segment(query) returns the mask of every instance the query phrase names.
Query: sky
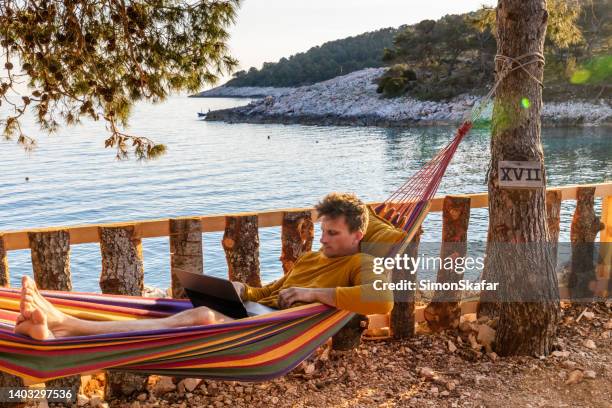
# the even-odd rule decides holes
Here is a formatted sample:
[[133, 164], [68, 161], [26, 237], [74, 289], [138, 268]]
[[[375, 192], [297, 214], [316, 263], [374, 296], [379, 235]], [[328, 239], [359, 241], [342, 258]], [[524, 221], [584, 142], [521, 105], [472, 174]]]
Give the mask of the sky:
[[360, 34], [378, 29], [416, 23], [424, 19], [436, 19], [448, 14], [457, 14], [477, 10], [483, 4], [491, 6], [497, 3], [493, 0], [243, 0], [239, 10], [236, 24], [230, 29], [231, 37], [229, 43], [231, 54], [240, 61], [240, 69], [247, 69], [253, 66], [260, 68], [264, 62], [275, 62], [282, 58], [301, 52], [325, 42]]

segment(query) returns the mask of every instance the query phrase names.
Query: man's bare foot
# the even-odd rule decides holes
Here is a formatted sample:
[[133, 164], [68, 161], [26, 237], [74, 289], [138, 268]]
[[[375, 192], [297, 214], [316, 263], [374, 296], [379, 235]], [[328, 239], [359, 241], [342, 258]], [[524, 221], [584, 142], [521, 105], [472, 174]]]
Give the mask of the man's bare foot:
[[26, 275], [22, 279], [22, 293], [20, 305], [20, 309], [21, 313], [26, 320], [30, 319], [33, 311], [37, 309], [41, 311], [45, 316], [49, 329], [52, 330], [57, 326], [62, 324], [68, 317], [41, 295], [34, 281]]
[[23, 315], [19, 315], [15, 329], [15, 333], [23, 334], [38, 340], [42, 340], [51, 339], [55, 337], [49, 329], [47, 322], [47, 319], [44, 313], [39, 309], [34, 308], [30, 314], [30, 318], [26, 319]]

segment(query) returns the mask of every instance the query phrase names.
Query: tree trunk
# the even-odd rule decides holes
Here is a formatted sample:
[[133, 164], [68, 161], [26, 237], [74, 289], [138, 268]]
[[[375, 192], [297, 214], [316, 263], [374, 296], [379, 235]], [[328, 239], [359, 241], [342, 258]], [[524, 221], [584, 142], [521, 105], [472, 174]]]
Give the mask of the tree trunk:
[[10, 287], [10, 276], [8, 263], [7, 252], [5, 249], [5, 245], [3, 236], [4, 235], [0, 234], [0, 287]]
[[[520, 61], [525, 64], [523, 70], [513, 63], [514, 70], [503, 79], [496, 93], [493, 113], [491, 151], [492, 157], [488, 183], [489, 197], [489, 223], [487, 251], [484, 278], [491, 282], [498, 282], [499, 319], [495, 346], [499, 355], [546, 355], [552, 351], [552, 341], [556, 330], [559, 314], [559, 299], [557, 279], [553, 264], [552, 251], [547, 243], [549, 235], [546, 214], [544, 158], [540, 135], [541, 126], [542, 92], [541, 86], [534, 79], [541, 81], [543, 76], [543, 66], [542, 62], [527, 63], [538, 59], [532, 53], [542, 55], [548, 15], [543, 0], [499, 0], [497, 10], [497, 55], [515, 58], [528, 55]], [[500, 161], [524, 161], [539, 162], [544, 185], [536, 189], [500, 188], [498, 180], [498, 166]], [[507, 63], [500, 59], [496, 60], [496, 74], [502, 72]]]
[[258, 220], [257, 215], [248, 215], [246, 216], [230, 216], [226, 217], [226, 225], [222, 245], [225, 251], [228, 268], [229, 279], [233, 281], [239, 281], [255, 287], [261, 287], [259, 253]]
[[570, 292], [570, 297], [572, 301], [578, 301], [591, 302], [594, 297], [594, 285], [596, 281], [595, 268], [595, 248], [594, 241], [597, 234], [604, 226], [596, 215], [594, 208], [594, 201], [595, 187], [579, 187], [577, 190], [577, 202], [571, 225], [570, 237], [572, 245], [572, 253], [571, 268], [568, 285]]
[[[124, 227], [100, 227], [99, 232], [102, 261], [102, 272], [100, 278], [100, 286], [103, 293], [136, 296], [142, 296], [144, 288], [144, 271], [142, 257], [142, 249], [141, 240], [133, 237], [134, 229], [131, 225]], [[114, 372], [106, 372], [106, 396], [113, 396], [129, 395], [144, 390], [148, 377], [128, 373]]]
[[560, 232], [560, 213], [562, 197], [562, 194], [560, 190], [554, 189], [546, 192], [546, 207], [547, 221], [549, 236], [548, 240], [551, 246], [553, 257], [553, 263], [556, 272], [559, 234]]
[[[443, 203], [443, 217], [442, 242], [440, 258], [443, 262], [447, 258], [465, 258], [467, 251], [467, 236], [470, 214], [470, 197], [446, 196]], [[424, 311], [424, 316], [430, 328], [435, 331], [458, 327], [461, 314], [460, 302], [462, 292], [453, 290], [444, 291], [440, 290], [435, 293], [433, 298]], [[445, 269], [443, 264], [437, 273], [437, 283], [447, 283], [459, 282], [462, 278], [462, 274], [457, 273], [454, 269]]]
[[[394, 306], [390, 315], [390, 328], [393, 338], [398, 339], [408, 338], [414, 336], [415, 332], [415, 290], [406, 290], [404, 291], [394, 291]], [[403, 280], [416, 283], [417, 278], [416, 271], [413, 274], [411, 268], [395, 269], [392, 273], [392, 282], [399, 282]], [[424, 231], [419, 227], [412, 240], [405, 249], [404, 253], [411, 257], [416, 258], [418, 254], [418, 249], [421, 235]]]
[[285, 275], [293, 268], [295, 262], [303, 253], [311, 251], [314, 237], [314, 225], [312, 219], [312, 215], [310, 211], [300, 211], [298, 212], [285, 212], [283, 215], [281, 235], [282, 249], [280, 259]]
[[72, 290], [71, 276], [70, 271], [70, 238], [67, 230], [60, 230], [56, 231], [36, 232], [28, 233], [34, 279], [39, 289], [70, 291]]
[[188, 298], [185, 291], [176, 275], [176, 271], [181, 270], [199, 274], [203, 274], [203, 256], [202, 237], [201, 222], [199, 218], [194, 218], [190, 219], [171, 219], [169, 224], [170, 232], [170, 252], [171, 274], [171, 293], [173, 298], [182, 299]]
[[[10, 287], [10, 279], [7, 256], [3, 237], [0, 233], [0, 287]], [[24, 384], [20, 377], [14, 376], [7, 373], [0, 372], [0, 387], [15, 388], [20, 387], [24, 387]], [[25, 407], [27, 403], [16, 403], [0, 402], [0, 408], [18, 408]]]
[[[70, 267], [70, 237], [67, 230], [58, 230], [56, 231], [34, 232], [28, 233], [34, 279], [38, 288], [47, 290], [72, 291]], [[46, 382], [46, 388], [60, 388], [71, 389], [75, 394], [80, 386], [80, 375], [75, 375]]]

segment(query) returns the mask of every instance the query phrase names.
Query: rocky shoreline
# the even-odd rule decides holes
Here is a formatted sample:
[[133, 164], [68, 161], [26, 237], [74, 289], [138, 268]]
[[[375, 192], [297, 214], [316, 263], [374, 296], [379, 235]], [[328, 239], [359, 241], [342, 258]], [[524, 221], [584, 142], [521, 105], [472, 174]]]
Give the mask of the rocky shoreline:
[[[391, 98], [382, 98], [376, 91], [376, 84], [372, 81], [383, 73], [384, 68], [369, 68], [312, 85], [295, 88], [242, 88], [220, 87], [199, 94], [200, 97], [261, 97], [245, 106], [212, 111], [205, 118], [209, 121], [223, 121], [229, 123], [268, 123], [318, 125], [401, 127], [440, 125], [454, 125], [461, 122], [467, 116], [479, 97], [472, 95], [462, 95], [445, 102], [421, 101], [407, 97]], [[596, 102], [578, 101], [544, 103], [542, 122], [544, 126], [612, 126], [612, 108], [607, 101], [601, 100]], [[491, 117], [491, 106], [482, 116], [486, 119]]]

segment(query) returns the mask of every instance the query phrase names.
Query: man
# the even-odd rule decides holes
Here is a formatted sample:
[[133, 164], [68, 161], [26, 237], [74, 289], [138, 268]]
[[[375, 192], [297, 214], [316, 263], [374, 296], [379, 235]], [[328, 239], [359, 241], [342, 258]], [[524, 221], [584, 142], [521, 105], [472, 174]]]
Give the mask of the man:
[[[320, 251], [306, 253], [299, 258], [290, 272], [280, 279], [261, 288], [252, 287], [234, 281], [236, 290], [244, 300], [256, 301], [275, 308], [288, 308], [295, 304], [318, 302], [362, 314], [388, 313], [393, 306], [392, 293], [373, 290], [372, 283], [375, 279], [385, 279], [385, 275], [374, 275], [372, 271], [373, 263], [372, 257], [359, 252], [360, 244], [367, 228], [368, 214], [366, 206], [353, 194], [330, 193], [316, 206], [322, 230]], [[20, 314], [14, 331], [40, 340], [60, 337], [158, 329], [210, 324], [231, 319], [207, 307], [199, 307], [181, 312], [165, 318], [124, 321], [92, 321], [80, 319], [64, 314], [42, 296], [31, 279], [25, 276], [22, 280], [22, 292], [20, 304]]]

